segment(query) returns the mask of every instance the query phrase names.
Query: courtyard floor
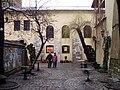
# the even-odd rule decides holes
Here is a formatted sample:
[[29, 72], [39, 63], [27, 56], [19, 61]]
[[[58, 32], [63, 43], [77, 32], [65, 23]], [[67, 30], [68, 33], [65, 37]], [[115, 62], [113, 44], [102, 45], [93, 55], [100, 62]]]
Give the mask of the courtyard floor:
[[[87, 77], [87, 76], [83, 71], [80, 65], [80, 63], [58, 63], [58, 64], [57, 68], [47, 68], [47, 63], [40, 63], [39, 68], [41, 70], [37, 71], [37, 63], [35, 66], [34, 71], [33, 69], [34, 75], [27, 75], [28, 80], [23, 80], [23, 74], [20, 73], [22, 72], [19, 72], [13, 75], [9, 76], [7, 80], [12, 81], [13, 81], [17, 82], [20, 86], [13, 90], [108, 90], [104, 88], [102, 83], [100, 83], [101, 78], [102, 79], [105, 79], [107, 76], [108, 75], [104, 73], [100, 73], [96, 70], [91, 70], [90, 73], [90, 80], [92, 81], [87, 82], [85, 81]], [[93, 68], [90, 66], [88, 66], [88, 68]]]

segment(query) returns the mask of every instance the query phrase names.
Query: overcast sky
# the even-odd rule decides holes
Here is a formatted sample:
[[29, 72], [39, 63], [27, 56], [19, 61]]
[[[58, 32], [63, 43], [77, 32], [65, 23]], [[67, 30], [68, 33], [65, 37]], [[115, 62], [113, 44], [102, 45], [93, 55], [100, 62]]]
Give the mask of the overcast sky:
[[[72, 6], [70, 7], [75, 6], [87, 7], [91, 7], [93, 0], [37, 0], [38, 5], [40, 6], [44, 4], [44, 6]], [[35, 0], [22, 0], [23, 3], [22, 4], [23, 7], [28, 7], [31, 6], [29, 7], [33, 6], [34, 8], [35, 4]], [[46, 4], [46, 2], [47, 2], [47, 3]]]

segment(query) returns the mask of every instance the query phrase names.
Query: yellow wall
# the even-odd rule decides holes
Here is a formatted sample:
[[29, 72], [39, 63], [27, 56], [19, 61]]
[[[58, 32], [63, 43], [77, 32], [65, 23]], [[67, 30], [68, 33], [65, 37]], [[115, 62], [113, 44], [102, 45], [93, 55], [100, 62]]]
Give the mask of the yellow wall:
[[[5, 39], [10, 40], [20, 40], [24, 39], [27, 44], [33, 43], [34, 39], [34, 36], [31, 30], [29, 31], [24, 31], [23, 28], [24, 27], [23, 24], [24, 21], [22, 20], [27, 20], [27, 18], [22, 15], [24, 14], [19, 14], [14, 12], [13, 11], [12, 16], [7, 13], [6, 15], [5, 13], [5, 17], [8, 17], [8, 22], [5, 23]], [[20, 20], [21, 24], [20, 31], [14, 31], [14, 20]]]
[[106, 27], [109, 32], [110, 37], [112, 34], [112, 27], [113, 17], [113, 13], [114, 1], [116, 0], [105, 0], [105, 14], [107, 18], [106, 23]]
[[[77, 17], [80, 17], [81, 18], [80, 22], [82, 23], [81, 25], [81, 29], [83, 33], [83, 27], [86, 25], [90, 25], [93, 31], [95, 18], [94, 15], [94, 11], [76, 10], [51, 10], [47, 12], [51, 15], [50, 19], [51, 17], [53, 21], [51, 24], [54, 28], [54, 36], [55, 38], [51, 41], [46, 43], [45, 48], [44, 46], [43, 58], [44, 60], [47, 54], [46, 53], [46, 45], [54, 45], [55, 51], [58, 55], [59, 59], [59, 61], [62, 60], [64, 60], [64, 56], [67, 56], [68, 58], [68, 60], [72, 60], [73, 56], [72, 47], [73, 49], [72, 44], [72, 38], [73, 38], [72, 36], [76, 37], [78, 35], [72, 35], [73, 33], [73, 31], [69, 31], [71, 32], [70, 38], [69, 39], [65, 39], [61, 38], [61, 34], [62, 28], [64, 25], [68, 25], [69, 26], [72, 21], [75, 21], [73, 20]], [[27, 20], [27, 18], [25, 18], [22, 14], [18, 14], [18, 15], [17, 19], [15, 16], [11, 18], [11, 21], [13, 22], [7, 23], [5, 25], [5, 30], [6, 34], [5, 35], [5, 39], [12, 40], [18, 40], [25, 39], [25, 42], [28, 44], [33, 43], [36, 48], [36, 50], [37, 52], [41, 43], [38, 41], [38, 37], [35, 33], [33, 34], [32, 28], [37, 28], [36, 27], [34, 22], [32, 22], [33, 27], [32, 26], [30, 31], [23, 31], [23, 25], [21, 25], [21, 31], [15, 31], [14, 33], [14, 29], [13, 20], [21, 20], [22, 24], [23, 22], [23, 20]], [[61, 47], [63, 45], [69, 45], [70, 47], [70, 53], [68, 54], [62, 54]], [[91, 45], [92, 43], [92, 38], [90, 39], [85, 39], [86, 44]], [[10, 18], [11, 16], [10, 17], [7, 13], [6, 16]], [[83, 56], [83, 59], [87, 59], [84, 57]], [[88, 23], [83, 23], [85, 22], [90, 22]], [[84, 54], [84, 53], [81, 54], [84, 56]], [[16, 15], [16, 13], [13, 14]], [[44, 34], [45, 36], [45, 31]]]
[[[103, 49], [103, 38], [101, 36], [101, 30], [104, 29], [105, 29], [105, 37], [107, 35], [106, 32], [106, 31], [110, 32], [108, 34], [109, 37], [110, 35], [112, 39], [112, 31], [113, 21], [117, 22], [115, 21], [118, 21], [114, 18], [113, 18], [113, 12], [115, 11], [116, 12], [114, 9], [114, 4], [115, 0], [105, 0], [105, 15], [106, 19], [101, 22], [97, 25], [96, 25], [95, 29], [96, 29], [97, 43], [96, 58], [97, 62], [102, 65], [103, 61], [104, 52]], [[116, 16], [114, 16], [114, 17], [118, 17]]]
[[103, 27], [103, 25], [105, 22], [105, 21], [101, 23], [97, 26], [96, 27], [96, 34], [97, 38], [96, 47], [96, 59], [97, 63], [102, 65], [103, 61], [103, 55], [104, 57], [103, 53], [104, 55], [103, 51], [104, 53], [103, 48], [103, 39], [101, 35], [101, 27]]

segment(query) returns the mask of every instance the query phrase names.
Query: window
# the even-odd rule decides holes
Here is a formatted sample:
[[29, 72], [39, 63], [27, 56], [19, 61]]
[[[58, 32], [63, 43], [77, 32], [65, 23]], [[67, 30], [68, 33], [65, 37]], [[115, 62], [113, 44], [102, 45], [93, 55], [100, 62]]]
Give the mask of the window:
[[20, 20], [14, 20], [14, 31], [19, 31], [20, 29]]
[[62, 28], [62, 38], [69, 38], [70, 36], [70, 30], [68, 26], [66, 25], [65, 24]]
[[24, 20], [24, 31], [29, 31], [30, 29], [30, 20]]
[[52, 45], [47, 45], [46, 48], [46, 53], [50, 53], [48, 52], [54, 53], [54, 46]]
[[47, 26], [46, 31], [46, 37], [49, 38], [54, 38], [54, 30], [53, 26], [49, 26], [51, 25]]
[[70, 53], [70, 46], [66, 45], [63, 45], [62, 48], [62, 53]]
[[91, 38], [91, 27], [88, 25], [87, 24], [84, 28], [84, 38]]

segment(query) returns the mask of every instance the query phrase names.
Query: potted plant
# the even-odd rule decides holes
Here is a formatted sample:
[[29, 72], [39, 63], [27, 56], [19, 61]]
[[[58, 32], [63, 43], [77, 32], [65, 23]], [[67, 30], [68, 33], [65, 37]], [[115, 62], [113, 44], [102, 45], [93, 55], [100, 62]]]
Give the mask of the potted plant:
[[65, 63], [67, 60], [67, 56], [63, 57], [65, 58]]

